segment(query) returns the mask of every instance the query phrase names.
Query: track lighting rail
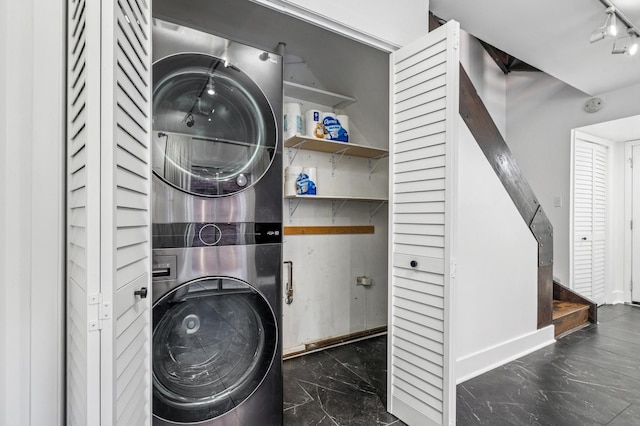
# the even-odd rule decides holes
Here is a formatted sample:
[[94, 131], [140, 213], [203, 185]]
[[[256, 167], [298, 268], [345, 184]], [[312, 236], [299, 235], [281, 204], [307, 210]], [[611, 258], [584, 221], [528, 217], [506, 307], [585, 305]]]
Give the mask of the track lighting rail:
[[611, 0], [599, 0], [601, 4], [607, 8], [613, 7], [614, 13], [619, 21], [623, 23], [626, 27], [628, 31], [635, 33], [640, 38], [640, 30], [629, 20]]

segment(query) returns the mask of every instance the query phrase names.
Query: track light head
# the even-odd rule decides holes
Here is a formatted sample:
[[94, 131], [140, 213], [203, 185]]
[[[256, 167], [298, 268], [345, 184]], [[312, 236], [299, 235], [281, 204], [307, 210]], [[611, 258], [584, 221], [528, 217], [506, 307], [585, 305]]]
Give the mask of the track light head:
[[638, 52], [639, 44], [638, 36], [633, 29], [628, 29], [628, 36], [616, 39], [612, 50], [612, 54], [626, 54], [632, 56]]
[[608, 8], [607, 7], [608, 20], [607, 18], [608, 23], [604, 24], [606, 25], [606, 35], [610, 37], [614, 37], [617, 36], [618, 32], [617, 23], [617, 18], [615, 13], [615, 9], [612, 7]]
[[[640, 30], [620, 11], [613, 6], [610, 1], [600, 0], [603, 5], [610, 5], [604, 10], [607, 16], [604, 25], [593, 31], [590, 37], [590, 44], [608, 37], [614, 38], [614, 42], [612, 50], [612, 54], [626, 54], [633, 57], [640, 49]], [[627, 33], [618, 37], [618, 19], [622, 22]]]
[[617, 18], [615, 12], [615, 8], [612, 6], [606, 9], [605, 11], [607, 15], [604, 25], [598, 28], [592, 32], [590, 39], [591, 43], [604, 39], [606, 37], [614, 37], [618, 34], [617, 23]]

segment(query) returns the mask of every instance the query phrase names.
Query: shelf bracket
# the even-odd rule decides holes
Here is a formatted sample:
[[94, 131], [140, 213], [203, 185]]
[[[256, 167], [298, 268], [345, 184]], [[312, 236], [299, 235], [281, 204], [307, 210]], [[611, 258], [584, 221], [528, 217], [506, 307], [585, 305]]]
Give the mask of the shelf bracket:
[[385, 201], [382, 201], [378, 203], [377, 207], [373, 208], [373, 203], [369, 203], [369, 223], [371, 223], [372, 219], [375, 215], [381, 208], [385, 203]]
[[368, 160], [368, 166], [369, 172], [368, 176], [369, 180], [371, 180], [371, 176], [374, 171], [379, 164], [380, 162], [385, 156], [380, 156], [378, 157], [372, 158]]
[[[334, 153], [332, 153], [331, 164], [332, 162], [332, 170], [331, 175], [333, 178], [336, 167], [338, 163], [341, 161], [345, 154], [349, 149], [349, 147], [347, 147]], [[338, 155], [340, 156], [336, 159], [337, 154]]]
[[342, 200], [340, 203], [338, 200], [334, 200], [333, 202], [332, 200], [332, 223], [335, 223], [335, 217], [340, 210], [345, 204], [348, 200]]
[[289, 222], [292, 222], [292, 218], [299, 205], [300, 205], [301, 199], [289, 199]]
[[297, 155], [299, 151], [306, 142], [306, 140], [303, 140], [288, 148], [287, 152], [288, 160], [288, 165], [291, 165]]

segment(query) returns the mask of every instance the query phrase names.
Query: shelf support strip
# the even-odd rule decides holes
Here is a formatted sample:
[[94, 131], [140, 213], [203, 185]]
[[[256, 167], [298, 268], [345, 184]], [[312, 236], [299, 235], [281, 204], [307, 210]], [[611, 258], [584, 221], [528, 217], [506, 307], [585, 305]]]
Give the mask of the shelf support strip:
[[345, 204], [348, 201], [346, 200], [342, 200], [338, 207], [338, 201], [334, 200], [333, 202], [332, 200], [332, 223], [335, 223], [335, 217], [340, 210]]
[[287, 155], [288, 153], [288, 165], [291, 165], [297, 155], [299, 151], [305, 143], [307, 141], [303, 140], [298, 143], [288, 148]]
[[[332, 166], [332, 176], [333, 178], [334, 174], [337, 164], [341, 161], [345, 154], [349, 149], [349, 147], [347, 147], [343, 149], [335, 152], [336, 153], [332, 153], [332, 162], [331, 160]], [[336, 155], [339, 155], [339, 157], [336, 161]]]
[[[385, 158], [383, 157], [378, 157], [374, 159], [369, 159], [368, 163], [369, 173], [369, 180], [371, 180], [371, 176], [374, 171], [379, 164], [382, 158]], [[375, 164], [374, 162], [375, 159]]]
[[297, 209], [301, 201], [301, 199], [289, 199], [289, 219], [290, 223], [292, 221], [292, 217]]
[[370, 224], [372, 219], [375, 215], [385, 203], [385, 201], [381, 201], [376, 208], [372, 210], [372, 203], [369, 204], [369, 222]]

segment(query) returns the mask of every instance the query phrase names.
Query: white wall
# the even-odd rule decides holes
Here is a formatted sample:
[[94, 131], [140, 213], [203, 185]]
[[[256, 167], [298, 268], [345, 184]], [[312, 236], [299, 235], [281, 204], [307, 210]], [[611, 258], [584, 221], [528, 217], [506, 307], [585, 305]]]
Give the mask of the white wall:
[[[314, 23], [314, 18], [321, 19], [323, 25], [336, 31], [352, 37], [361, 38], [365, 35], [369, 36], [372, 45], [391, 48], [405, 45], [428, 32], [428, 20], [429, 0], [396, 0], [392, 5], [384, 1], [357, 0], [347, 2], [339, 0], [251, 0], [266, 6], [276, 8]], [[383, 42], [382, 46], [377, 41]]]
[[[553, 328], [537, 331], [537, 243], [499, 179], [461, 118], [459, 122], [457, 248], [456, 331], [455, 335], [457, 364], [456, 369], [457, 381], [461, 382], [540, 347], [553, 341]], [[501, 133], [506, 135], [506, 80], [504, 75], [478, 42], [464, 32], [461, 38], [461, 62]]]
[[[515, 157], [554, 226], [554, 275], [563, 283], [569, 283], [570, 195], [571, 151], [571, 129], [619, 118], [640, 114], [640, 84], [626, 89], [600, 94], [605, 106], [601, 111], [591, 114], [584, 111], [583, 105], [591, 97], [543, 73], [511, 73], [507, 79], [507, 142]], [[561, 197], [563, 204], [559, 207], [554, 207], [553, 201], [554, 197]]]
[[2, 132], [0, 184], [0, 274], [0, 390], [0, 424], [22, 425], [63, 424], [63, 317], [63, 223], [64, 83], [65, 3], [59, 0], [46, 2], [29, 0], [18, 2], [1, 1], [0, 9], [0, 83], [0, 128]]
[[[8, 83], [7, 79], [8, 39], [7, 34], [8, 0], [1, 0], [0, 5], [0, 56], [3, 60], [0, 64], [0, 130], [1, 134], [0, 139], [0, 166], [2, 171], [0, 175], [0, 200], [7, 200], [7, 184], [10, 178], [6, 172], [6, 165], [9, 152], [7, 140], [9, 135], [7, 129], [7, 97]], [[6, 273], [2, 272], [0, 280], [0, 301], [2, 301], [2, 308], [0, 314], [0, 414], [0, 423], [4, 425], [9, 420], [7, 407], [9, 387], [7, 386], [9, 369], [8, 361], [9, 353], [9, 343], [8, 339], [9, 325], [8, 312], [6, 308], [9, 292]], [[2, 202], [0, 210], [0, 244], [0, 271], [7, 271], [7, 258], [8, 243], [7, 202]]]
[[456, 371], [458, 380], [462, 381], [515, 358], [553, 340], [553, 332], [537, 335], [537, 244], [509, 196], [468, 129], [461, 119], [459, 136], [458, 179], [458, 211], [457, 215], [458, 233], [457, 249], [456, 330], [455, 334], [457, 362]]
[[[379, 203], [347, 201], [333, 218], [332, 210], [334, 205], [331, 200], [301, 200], [295, 212], [290, 216], [290, 202], [294, 207], [298, 200], [283, 200], [283, 226], [345, 226], [374, 225], [375, 234], [353, 235], [286, 235], [283, 241], [284, 260], [293, 262], [294, 302], [289, 305], [283, 304], [283, 344], [285, 353], [302, 350], [307, 343], [387, 325], [387, 243], [388, 237], [387, 204], [382, 205], [370, 220], [369, 211], [380, 207]], [[340, 159], [332, 177], [331, 154], [299, 150], [291, 165], [298, 166], [316, 167], [318, 172], [317, 188], [319, 197], [331, 195], [386, 198], [388, 186], [388, 159], [382, 159], [369, 178], [369, 159], [345, 155]], [[350, 142], [371, 146], [365, 123], [350, 119]], [[287, 101], [297, 101], [302, 103], [302, 111], [309, 109], [332, 110], [327, 106], [314, 104], [304, 100], [287, 98]], [[356, 286], [356, 276], [369, 276], [374, 280], [371, 287]], [[294, 150], [284, 149], [285, 167]], [[284, 281], [287, 281], [288, 267], [284, 268]], [[358, 102], [348, 109], [358, 108]], [[387, 149], [387, 145], [376, 147]]]
[[500, 132], [504, 138], [506, 135], [506, 80], [504, 74], [487, 53], [478, 40], [471, 36], [466, 31], [461, 31], [460, 40], [460, 61]]

